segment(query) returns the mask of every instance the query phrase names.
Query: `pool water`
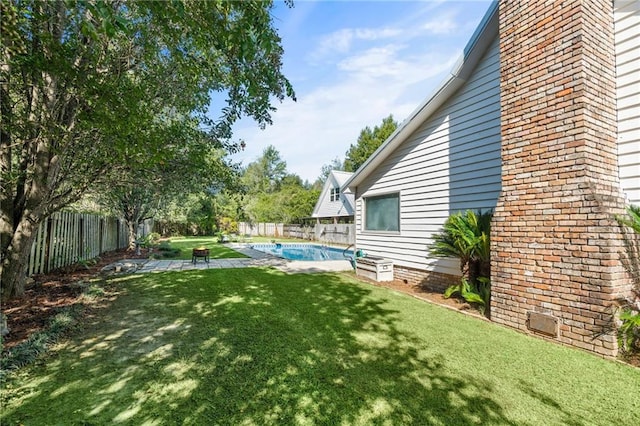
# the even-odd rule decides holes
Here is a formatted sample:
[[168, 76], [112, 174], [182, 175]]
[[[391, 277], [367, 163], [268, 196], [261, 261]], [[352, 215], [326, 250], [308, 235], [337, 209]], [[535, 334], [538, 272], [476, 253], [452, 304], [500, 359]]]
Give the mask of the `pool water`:
[[310, 244], [279, 244], [254, 244], [251, 248], [265, 253], [291, 260], [319, 261], [332, 260], [348, 260], [353, 255], [353, 251], [344, 249]]

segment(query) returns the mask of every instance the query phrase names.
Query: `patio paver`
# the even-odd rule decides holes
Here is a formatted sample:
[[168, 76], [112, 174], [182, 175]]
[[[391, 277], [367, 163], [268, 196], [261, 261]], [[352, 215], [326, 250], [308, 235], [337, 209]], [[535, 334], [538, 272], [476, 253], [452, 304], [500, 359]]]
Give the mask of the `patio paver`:
[[209, 269], [238, 268], [255, 267], [274, 267], [284, 272], [291, 273], [313, 273], [324, 272], [347, 271], [352, 269], [350, 262], [346, 260], [320, 261], [293, 261], [273, 256], [269, 254], [252, 249], [245, 245], [237, 245], [230, 246], [235, 250], [250, 257], [249, 258], [211, 259], [208, 263], [203, 260], [198, 260], [195, 264], [190, 260], [148, 260], [143, 265], [136, 273], [150, 273], [172, 271], [179, 271]]

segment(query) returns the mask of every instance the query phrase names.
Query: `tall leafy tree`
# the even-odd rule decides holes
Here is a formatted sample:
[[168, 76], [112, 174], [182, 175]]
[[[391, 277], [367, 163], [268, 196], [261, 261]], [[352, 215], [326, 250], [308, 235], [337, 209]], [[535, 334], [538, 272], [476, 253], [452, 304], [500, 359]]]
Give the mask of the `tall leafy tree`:
[[130, 164], [117, 181], [109, 183], [109, 187], [98, 187], [97, 198], [115, 214], [124, 218], [128, 226], [129, 240], [129, 247], [133, 248], [138, 237], [137, 232], [139, 223], [145, 220], [157, 217], [162, 207], [175, 199], [182, 199], [191, 194], [206, 194], [198, 202], [198, 228], [212, 234], [215, 223], [215, 216], [202, 214], [208, 207], [212, 207], [213, 191], [232, 186], [237, 174], [236, 167], [225, 160], [225, 150], [212, 148], [212, 144], [207, 141], [207, 135], [195, 129], [192, 135], [194, 139], [172, 147], [168, 140], [160, 162]]
[[170, 235], [174, 232], [186, 235], [193, 233], [200, 235], [211, 235], [220, 230], [224, 221], [238, 222], [240, 208], [239, 203], [240, 195], [236, 192], [225, 189], [220, 191], [215, 188], [213, 192], [208, 189], [203, 191], [184, 194], [171, 200], [167, 203], [163, 203], [154, 216], [154, 223], [158, 225], [158, 230], [165, 235]]
[[[250, 116], [263, 126], [271, 122], [272, 101], [294, 96], [291, 86], [282, 73], [282, 47], [271, 18], [272, 1], [208, 2], [174, 0], [169, 2], [110, 0], [65, 1], [5, 0], [0, 3], [2, 18], [2, 36], [0, 70], [0, 105], [2, 124], [0, 135], [0, 275], [3, 298], [23, 295], [27, 257], [38, 226], [49, 215], [78, 199], [99, 182], [116, 182], [123, 169], [133, 164], [160, 162], [167, 138], [142, 137], [150, 128], [155, 136], [170, 127], [176, 137], [171, 143], [180, 146], [182, 139], [179, 134], [206, 125], [217, 147], [228, 146], [232, 124], [243, 115]], [[205, 114], [213, 96], [225, 98], [226, 104], [217, 120], [209, 120]]]
[[276, 205], [282, 206], [280, 216], [278, 222], [287, 223], [301, 223], [300, 220], [306, 218], [310, 218], [321, 191], [317, 189], [308, 189], [300, 185], [287, 185], [282, 188], [276, 199]]
[[344, 163], [344, 171], [355, 172], [373, 153], [398, 127], [398, 123], [394, 120], [392, 115], [387, 116], [389, 117], [384, 118], [381, 124], [372, 129], [367, 126], [361, 132], [356, 143], [351, 145], [349, 149], [346, 153], [346, 157]]
[[269, 222], [284, 223], [288, 224], [297, 222], [301, 219], [310, 217], [314, 207], [320, 194], [320, 190], [306, 188], [299, 184], [292, 183], [284, 185], [277, 192], [256, 194], [247, 200], [245, 206], [245, 213], [252, 222]]
[[297, 175], [288, 173], [286, 164], [275, 147], [268, 146], [261, 157], [247, 166], [241, 179], [245, 192], [243, 203], [244, 218], [252, 222], [270, 222], [289, 223], [311, 215], [319, 194], [318, 190], [312, 189]]
[[322, 166], [320, 175], [317, 179], [313, 184], [313, 189], [322, 189], [331, 171], [336, 170], [340, 171], [344, 169], [344, 163], [336, 156], [331, 162]]
[[276, 191], [287, 174], [287, 164], [281, 157], [279, 152], [274, 146], [270, 145], [264, 149], [261, 157], [247, 166], [242, 177], [242, 182], [245, 186], [248, 193], [253, 194], [270, 193]]

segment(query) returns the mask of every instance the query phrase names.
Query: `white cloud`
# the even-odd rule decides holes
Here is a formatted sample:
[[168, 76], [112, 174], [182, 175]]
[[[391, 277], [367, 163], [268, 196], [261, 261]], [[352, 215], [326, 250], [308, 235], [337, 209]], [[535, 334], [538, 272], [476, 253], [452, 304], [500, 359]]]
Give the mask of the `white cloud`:
[[[337, 156], [342, 159], [350, 144], [355, 143], [362, 128], [379, 124], [383, 118], [392, 113], [397, 121], [403, 121], [429, 93], [428, 87], [433, 86], [431, 79], [449, 70], [458, 53], [439, 57], [424, 53], [410, 60], [403, 60], [398, 55], [401, 50], [389, 47], [370, 50], [346, 59], [339, 65], [343, 79], [314, 89], [307, 93], [298, 93], [298, 103], [288, 102], [281, 105], [273, 116], [274, 124], [261, 132], [254, 127], [236, 130], [236, 136], [245, 139], [248, 146], [246, 152], [236, 156], [246, 164], [258, 158], [265, 146], [274, 145], [287, 162], [289, 171], [311, 181], [319, 175], [321, 166]], [[406, 94], [409, 85], [423, 89]]]
[[454, 10], [448, 10], [438, 14], [438, 15], [423, 23], [420, 27], [422, 31], [419, 32], [422, 34], [445, 35], [452, 34], [460, 28], [461, 24], [457, 20], [457, 12]]
[[396, 76], [404, 70], [409, 67], [408, 63], [398, 57], [399, 52], [406, 46], [396, 45], [388, 45], [369, 49], [350, 57], [344, 59], [337, 64], [337, 69], [343, 71], [368, 76], [374, 78], [385, 76]]
[[395, 28], [384, 28], [382, 29], [356, 29], [354, 32], [355, 38], [361, 40], [366, 40], [370, 41], [377, 40], [386, 39], [398, 36], [403, 32], [399, 29]]
[[344, 28], [322, 36], [318, 41], [314, 50], [309, 53], [308, 58], [312, 63], [350, 53], [356, 46], [357, 42], [373, 42], [387, 40], [406, 41], [430, 35], [445, 35], [452, 34], [461, 27], [457, 20], [458, 12], [457, 8], [440, 11], [435, 15], [430, 12], [441, 2], [437, 2], [414, 14], [411, 14], [403, 20], [382, 28]]
[[401, 29], [385, 28], [380, 29], [362, 28], [345, 28], [331, 33], [324, 36], [319, 40], [314, 51], [310, 53], [309, 58], [312, 62], [320, 60], [328, 56], [332, 56], [347, 53], [351, 50], [352, 46], [355, 41], [374, 41], [396, 37], [402, 33]]
[[353, 38], [353, 30], [349, 29], [342, 29], [326, 36], [318, 43], [317, 52], [312, 56], [323, 56], [330, 52], [346, 53], [350, 49]]
[[235, 136], [246, 141], [247, 149], [234, 157], [246, 165], [259, 157], [266, 146], [274, 145], [286, 162], [289, 171], [311, 181], [315, 180], [320, 173], [321, 166], [332, 161], [336, 157], [342, 159], [350, 144], [355, 143], [360, 132], [365, 127], [379, 124], [383, 118], [392, 113], [397, 121], [401, 122], [428, 96], [451, 68], [461, 52], [463, 44], [451, 49], [450, 40], [459, 33], [469, 30], [469, 23], [460, 18], [460, 7], [437, 9], [438, 4], [430, 4], [380, 28], [348, 27], [323, 35], [309, 46], [304, 62], [299, 62], [295, 70], [296, 82], [300, 84], [296, 89], [298, 99], [296, 103], [289, 101], [275, 106], [279, 109], [273, 114], [273, 125], [261, 132], [254, 124], [244, 123], [236, 129]]

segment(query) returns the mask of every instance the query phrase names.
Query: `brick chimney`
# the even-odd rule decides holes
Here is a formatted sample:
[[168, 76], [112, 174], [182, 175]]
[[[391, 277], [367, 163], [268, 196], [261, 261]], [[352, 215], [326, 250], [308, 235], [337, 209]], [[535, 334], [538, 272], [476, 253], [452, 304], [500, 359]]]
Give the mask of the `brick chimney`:
[[612, 323], [611, 304], [621, 296], [630, 294], [631, 284], [619, 260], [619, 254], [623, 249], [621, 235], [613, 215], [624, 213], [624, 201], [619, 185], [616, 142], [617, 136], [613, 1], [591, 0], [500, 0], [499, 11], [502, 160], [502, 190], [495, 213], [492, 232], [492, 319], [496, 322], [607, 356], [616, 356], [617, 344], [613, 334], [596, 335]]

